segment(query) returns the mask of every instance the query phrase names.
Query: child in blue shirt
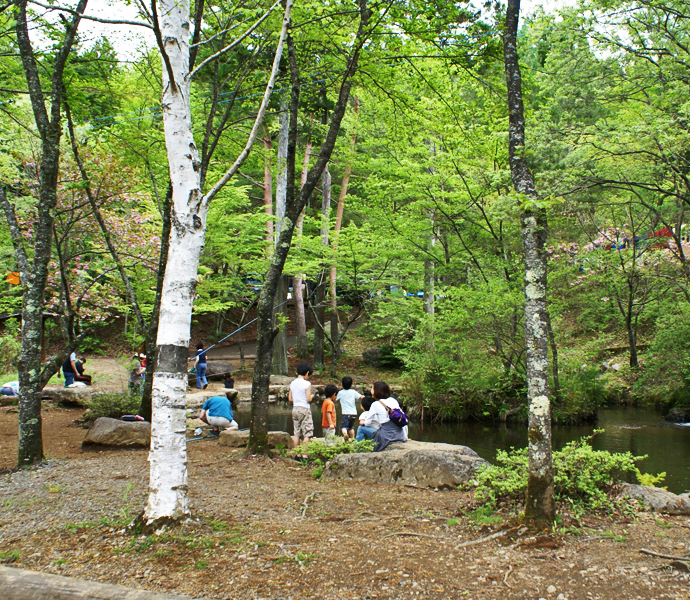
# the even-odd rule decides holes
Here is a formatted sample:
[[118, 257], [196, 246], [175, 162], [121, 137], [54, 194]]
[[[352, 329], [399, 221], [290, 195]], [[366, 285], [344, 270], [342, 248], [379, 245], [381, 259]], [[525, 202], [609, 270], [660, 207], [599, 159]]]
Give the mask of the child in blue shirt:
[[357, 419], [357, 414], [356, 402], [363, 396], [355, 390], [351, 389], [353, 381], [351, 377], [347, 376], [341, 380], [343, 388], [337, 395], [336, 400], [340, 402], [342, 411], [341, 426], [341, 432], [345, 440], [354, 439], [355, 435], [354, 429], [354, 425]]

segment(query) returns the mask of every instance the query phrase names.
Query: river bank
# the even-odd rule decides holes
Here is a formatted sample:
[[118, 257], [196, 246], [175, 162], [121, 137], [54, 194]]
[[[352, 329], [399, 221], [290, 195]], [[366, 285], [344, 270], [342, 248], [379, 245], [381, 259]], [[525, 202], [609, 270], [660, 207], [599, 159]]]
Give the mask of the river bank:
[[[205, 598], [251, 599], [302, 598], [444, 598], [453, 597], [515, 600], [527, 598], [612, 598], [685, 599], [690, 575], [671, 568], [661, 568], [665, 561], [640, 554], [641, 547], [665, 554], [687, 554], [688, 518], [641, 514], [612, 519], [589, 515], [576, 524], [568, 519], [548, 536], [523, 532], [499, 514], [489, 517], [475, 510], [470, 493], [456, 491], [441, 492], [407, 487], [314, 480], [308, 468], [288, 460], [245, 457], [242, 451], [220, 447], [214, 440], [189, 445], [190, 498], [194, 519], [180, 529], [155, 538], [128, 534], [123, 526], [142, 509], [146, 495], [148, 475], [147, 451], [83, 453], [70, 459], [50, 461], [46, 467], [5, 476], [0, 483], [0, 555], [4, 561], [18, 567]], [[503, 528], [512, 530], [504, 537], [466, 546]]]

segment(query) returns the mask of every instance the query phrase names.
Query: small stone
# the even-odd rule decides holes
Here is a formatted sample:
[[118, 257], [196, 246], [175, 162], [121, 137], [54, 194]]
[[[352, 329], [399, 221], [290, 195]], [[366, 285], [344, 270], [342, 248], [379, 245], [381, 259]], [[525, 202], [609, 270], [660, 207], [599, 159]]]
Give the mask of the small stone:
[[557, 591], [555, 586], [551, 585], [549, 586], [548, 586], [546, 591], [547, 591], [548, 594], [553, 594]]

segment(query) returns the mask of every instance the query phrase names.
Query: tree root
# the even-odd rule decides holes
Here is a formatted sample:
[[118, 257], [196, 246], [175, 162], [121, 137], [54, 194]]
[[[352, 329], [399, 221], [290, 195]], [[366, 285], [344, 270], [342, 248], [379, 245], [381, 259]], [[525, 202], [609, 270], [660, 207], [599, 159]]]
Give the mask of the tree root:
[[649, 550], [643, 548], [639, 550], [640, 553], [660, 558], [679, 561], [683, 561], [690, 562], [690, 556], [682, 557], [680, 556], [670, 555], [659, 553]]
[[413, 532], [403, 531], [398, 532], [394, 532], [384, 536], [382, 539], [398, 536], [417, 537], [421, 537], [435, 539], [440, 539], [436, 536], [425, 534]]
[[512, 528], [497, 532], [485, 537], [461, 543], [455, 547], [455, 550], [476, 545], [496, 539], [504, 536], [517, 529], [518, 528]]

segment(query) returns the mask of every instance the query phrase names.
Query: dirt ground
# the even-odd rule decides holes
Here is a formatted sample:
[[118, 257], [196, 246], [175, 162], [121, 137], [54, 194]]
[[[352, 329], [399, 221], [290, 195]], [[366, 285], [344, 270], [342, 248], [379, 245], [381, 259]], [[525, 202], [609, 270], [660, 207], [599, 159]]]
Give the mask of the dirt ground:
[[[31, 470], [7, 473], [0, 480], [0, 561], [17, 567], [204, 598], [244, 599], [365, 598], [580, 599], [690, 599], [690, 573], [666, 560], [640, 554], [641, 547], [669, 555], [687, 556], [690, 552], [690, 520], [683, 517], [656, 517], [643, 513], [616, 520], [588, 517], [571, 533], [560, 530], [537, 536], [504, 519], [477, 516], [469, 493], [317, 480], [311, 476], [311, 469], [284, 458], [250, 457], [207, 440], [189, 444], [189, 490], [192, 519], [180, 528], [149, 537], [129, 532], [125, 527], [145, 506], [148, 472], [147, 451], [80, 451], [84, 430], [71, 425], [80, 411], [55, 408], [45, 413], [46, 466]], [[16, 450], [16, 413], [0, 412], [1, 464], [6, 465]], [[460, 546], [504, 529], [508, 535], [469, 546]]]

